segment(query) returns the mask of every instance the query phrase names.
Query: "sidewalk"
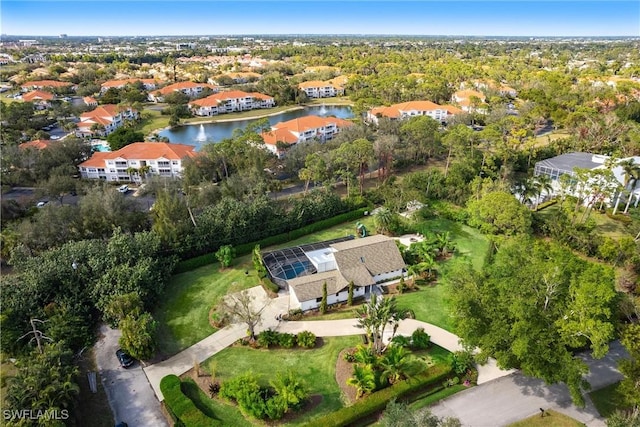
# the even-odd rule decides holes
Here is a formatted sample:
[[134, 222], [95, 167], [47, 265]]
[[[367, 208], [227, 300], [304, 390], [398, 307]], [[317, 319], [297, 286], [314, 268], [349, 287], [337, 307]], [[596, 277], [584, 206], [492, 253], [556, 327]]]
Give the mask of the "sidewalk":
[[[167, 375], [174, 374], [179, 376], [192, 369], [196, 360], [200, 363], [227, 347], [246, 335], [246, 326], [242, 324], [234, 324], [215, 333], [168, 359], [162, 362], [149, 366], [144, 369], [148, 379], [159, 400], [164, 400], [159, 385], [162, 378]], [[269, 299], [261, 287], [254, 287], [249, 290], [254, 297], [254, 301], [259, 308], [268, 303], [263, 311], [262, 322], [258, 327], [257, 331], [272, 329], [283, 332], [296, 334], [303, 331], [309, 331], [320, 337], [359, 335], [364, 333], [363, 329], [357, 327], [357, 319], [352, 319], [317, 321], [277, 321], [277, 315], [288, 312], [288, 296], [284, 295], [274, 299]], [[397, 334], [410, 335], [418, 328], [423, 328], [430, 336], [433, 343], [452, 352], [463, 350], [456, 335], [434, 325], [413, 319], [405, 319], [400, 324]], [[489, 364], [478, 367], [479, 374], [478, 385], [509, 374], [515, 371], [506, 371], [496, 368], [495, 361], [491, 360]]]

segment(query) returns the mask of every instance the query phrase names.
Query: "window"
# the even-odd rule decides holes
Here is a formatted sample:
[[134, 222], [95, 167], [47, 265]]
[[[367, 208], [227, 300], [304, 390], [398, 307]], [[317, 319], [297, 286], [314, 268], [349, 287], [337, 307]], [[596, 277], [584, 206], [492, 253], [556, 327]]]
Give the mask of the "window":
[[165, 167], [170, 165], [170, 162], [166, 161], [158, 161], [158, 166], [161, 167]]
[[179, 163], [179, 162], [174, 160], [174, 161], [171, 162], [173, 166], [174, 165], [178, 165]]
[[316, 298], [316, 302], [320, 303], [322, 301], [322, 297], [318, 297], [320, 298]]

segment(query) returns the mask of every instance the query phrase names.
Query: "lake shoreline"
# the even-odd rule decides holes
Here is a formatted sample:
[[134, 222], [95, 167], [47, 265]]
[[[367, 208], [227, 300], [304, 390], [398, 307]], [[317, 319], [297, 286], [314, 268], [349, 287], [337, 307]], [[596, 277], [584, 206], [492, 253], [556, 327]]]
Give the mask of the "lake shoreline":
[[[204, 124], [227, 123], [239, 121], [255, 120], [274, 116], [304, 109], [308, 107], [316, 107], [320, 106], [335, 107], [348, 107], [353, 108], [354, 105], [342, 103], [325, 103], [321, 104], [307, 104], [295, 106], [277, 112], [258, 115], [256, 116], [240, 118], [222, 119], [214, 119], [190, 122], [182, 123], [176, 127], [185, 126], [190, 126]], [[160, 132], [172, 129], [171, 125], [150, 132], [150, 135], [157, 134]]]
[[[309, 104], [292, 106], [275, 112], [271, 111], [255, 111], [259, 114], [248, 117], [220, 118], [213, 116], [204, 120], [186, 123], [173, 127], [165, 127], [154, 132], [156, 136], [168, 137], [171, 143], [183, 143], [198, 146], [205, 142], [218, 142], [231, 136], [233, 131], [244, 128], [258, 120], [268, 120], [270, 126], [293, 119], [310, 115], [324, 116], [328, 117], [333, 116], [346, 119], [354, 117], [352, 110], [352, 105], [346, 105], [342, 103], [331, 103], [317, 104]], [[201, 132], [196, 136], [198, 126]], [[202, 131], [206, 128], [206, 134]]]

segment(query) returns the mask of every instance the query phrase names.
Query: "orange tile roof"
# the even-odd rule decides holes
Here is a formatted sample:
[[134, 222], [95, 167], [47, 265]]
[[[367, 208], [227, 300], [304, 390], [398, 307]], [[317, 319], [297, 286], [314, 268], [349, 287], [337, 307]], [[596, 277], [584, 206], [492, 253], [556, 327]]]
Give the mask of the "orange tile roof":
[[94, 152], [91, 157], [91, 158], [81, 163], [79, 166], [84, 167], [102, 167], [102, 168], [106, 167], [105, 160], [110, 159], [111, 152]]
[[293, 144], [297, 142], [298, 138], [290, 131], [286, 127], [281, 129], [274, 129], [270, 131], [261, 133], [261, 135], [266, 145], [271, 145], [276, 146], [278, 142]]
[[204, 83], [196, 83], [187, 81], [185, 82], [180, 82], [172, 84], [160, 89], [155, 92], [157, 94], [165, 95], [179, 90], [195, 88], [199, 87], [215, 89], [217, 88], [217, 86]]
[[474, 96], [484, 101], [485, 97], [481, 92], [469, 89], [466, 90], [463, 90], [455, 92], [454, 95], [458, 98], [470, 98]]
[[244, 91], [235, 90], [233, 91], [229, 91], [213, 94], [207, 97], [195, 100], [190, 102], [191, 105], [196, 105], [202, 107], [207, 107], [216, 106], [225, 101], [230, 99], [234, 99], [250, 97], [261, 99], [263, 100], [272, 99], [270, 96], [255, 92], [251, 93], [244, 92]]
[[91, 104], [97, 104], [97, 102], [94, 97], [86, 96], [84, 97], [83, 98], [83, 102], [88, 105]]
[[451, 114], [456, 114], [449, 111], [450, 106], [441, 106], [430, 101], [410, 101], [400, 104], [396, 104], [386, 107], [377, 107], [370, 110], [370, 114], [376, 116], [383, 116], [391, 118], [397, 118], [401, 117], [403, 111], [431, 111], [441, 109], [447, 110]]
[[302, 89], [318, 87], [325, 87], [329, 86], [334, 87], [334, 85], [328, 82], [323, 81], [319, 81], [315, 80], [317, 81], [309, 81], [303, 82], [298, 85], [298, 87]]
[[287, 121], [278, 123], [272, 126], [273, 129], [288, 129], [293, 132], [302, 133], [308, 130], [317, 129], [332, 124], [334, 124], [339, 127], [344, 127], [352, 125], [351, 122], [333, 117], [329, 117], [325, 118], [317, 116], [310, 115]]
[[460, 108], [450, 105], [447, 104], [440, 107], [446, 110], [448, 114], [454, 115], [463, 113], [463, 109], [462, 111]]
[[23, 100], [30, 102], [34, 100], [46, 100], [48, 101], [53, 99], [54, 95], [48, 92], [43, 91], [39, 90], [35, 90], [22, 95]]
[[69, 82], [64, 82], [52, 80], [42, 80], [40, 81], [32, 81], [26, 82], [20, 86], [24, 88], [33, 87], [63, 87], [70, 86], [73, 84]]
[[104, 161], [114, 159], [141, 160], [153, 160], [161, 158], [169, 160], [180, 160], [186, 157], [192, 157], [196, 156], [195, 147], [191, 145], [156, 142], [137, 142], [128, 145], [114, 152], [95, 152], [90, 159], [80, 164], [81, 167], [98, 167], [105, 166]]
[[105, 82], [101, 84], [101, 87], [107, 88], [118, 87], [124, 86], [128, 84], [132, 84], [137, 82], [141, 82], [144, 84], [158, 84], [158, 81], [154, 79], [128, 78], [130, 79], [110, 80]]
[[39, 139], [38, 140], [34, 140], [20, 144], [18, 148], [25, 149], [30, 147], [33, 148], [40, 149], [40, 150], [48, 148], [49, 146], [53, 141], [49, 140], [45, 140]]

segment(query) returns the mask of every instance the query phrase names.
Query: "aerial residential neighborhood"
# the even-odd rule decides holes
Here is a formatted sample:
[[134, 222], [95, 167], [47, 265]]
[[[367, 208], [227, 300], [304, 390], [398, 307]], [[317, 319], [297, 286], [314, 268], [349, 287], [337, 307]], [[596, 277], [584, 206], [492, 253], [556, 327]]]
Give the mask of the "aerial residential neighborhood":
[[640, 426], [640, 31], [638, 2], [560, 1], [548, 2], [232, 2], [1, 2], [0, 7], [0, 124], [2, 203], [0, 239], [0, 415], [6, 426], [356, 426], [431, 427]]

